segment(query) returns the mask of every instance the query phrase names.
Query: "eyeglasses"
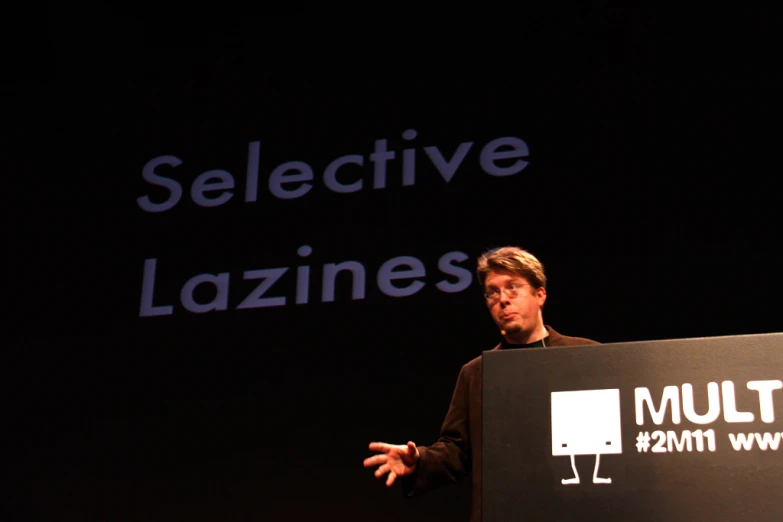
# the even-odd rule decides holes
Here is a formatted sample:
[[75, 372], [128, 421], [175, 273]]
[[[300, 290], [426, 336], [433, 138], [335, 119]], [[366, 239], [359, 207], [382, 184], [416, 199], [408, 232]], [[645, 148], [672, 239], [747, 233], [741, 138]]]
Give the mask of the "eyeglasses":
[[530, 283], [509, 283], [503, 289], [497, 288], [489, 290], [483, 294], [486, 300], [490, 302], [494, 302], [500, 300], [501, 292], [504, 291], [509, 298], [516, 298], [519, 294], [519, 290], [524, 286], [530, 286]]

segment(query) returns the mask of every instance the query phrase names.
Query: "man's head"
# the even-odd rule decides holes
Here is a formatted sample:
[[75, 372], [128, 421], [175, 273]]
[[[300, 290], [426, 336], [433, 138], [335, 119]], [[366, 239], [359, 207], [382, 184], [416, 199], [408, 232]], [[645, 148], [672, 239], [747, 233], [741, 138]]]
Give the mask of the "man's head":
[[546, 278], [543, 265], [537, 258], [528, 252], [516, 247], [503, 247], [486, 252], [479, 257], [477, 269], [478, 280], [483, 287], [487, 305], [493, 319], [509, 342], [521, 344], [536, 341], [547, 335], [543, 324], [542, 311], [546, 297]]

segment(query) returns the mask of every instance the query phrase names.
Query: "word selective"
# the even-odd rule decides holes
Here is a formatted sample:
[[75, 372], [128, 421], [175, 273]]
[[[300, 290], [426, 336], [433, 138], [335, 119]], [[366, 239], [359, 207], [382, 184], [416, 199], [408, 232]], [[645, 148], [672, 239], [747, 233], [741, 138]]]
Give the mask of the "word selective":
[[[374, 151], [367, 155], [351, 154], [338, 157], [325, 166], [321, 180], [328, 190], [335, 193], [350, 193], [362, 190], [365, 186], [365, 163], [371, 163], [372, 189], [385, 189], [387, 185], [387, 165], [397, 157], [397, 152], [388, 148], [386, 139], [375, 140]], [[159, 172], [160, 168], [170, 171], [184, 162], [174, 155], [164, 155], [151, 159], [142, 168], [142, 178], [149, 184], [164, 190], [165, 198], [155, 202], [149, 193], [137, 198], [137, 204], [144, 212], [159, 213], [173, 209], [182, 199], [183, 187], [180, 181]], [[514, 137], [501, 137], [486, 143], [479, 153], [479, 163], [484, 173], [498, 177], [509, 176], [519, 173], [527, 166], [528, 146], [522, 139]], [[303, 196], [312, 190], [315, 176], [312, 166], [303, 161], [289, 161], [276, 166], [267, 177], [268, 192], [278, 199], [295, 199]], [[236, 185], [234, 176], [228, 170], [214, 169], [199, 174], [190, 185], [190, 197], [198, 207], [216, 207], [224, 204], [233, 198]], [[436, 146], [427, 146], [422, 149], [431, 164], [446, 183], [450, 182], [472, 148], [474, 142], [462, 142], [448, 158]], [[249, 142], [243, 201], [250, 204], [259, 198], [260, 141]], [[416, 185], [416, 148], [402, 149], [402, 163], [399, 173], [402, 186]], [[410, 141], [416, 139], [417, 131], [410, 129], [401, 134], [404, 140]]]

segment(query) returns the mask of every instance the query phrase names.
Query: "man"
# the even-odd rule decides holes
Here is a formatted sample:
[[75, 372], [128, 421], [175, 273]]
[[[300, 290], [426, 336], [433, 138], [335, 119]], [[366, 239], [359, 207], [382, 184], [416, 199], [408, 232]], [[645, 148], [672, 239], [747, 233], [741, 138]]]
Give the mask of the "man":
[[[391, 486], [397, 478], [401, 478], [403, 493], [407, 496], [414, 496], [443, 485], [457, 482], [470, 472], [472, 480], [471, 522], [481, 521], [481, 440], [482, 420], [481, 397], [482, 359], [480, 355], [463, 366], [459, 374], [448, 412], [442, 425], [440, 437], [432, 446], [418, 447], [410, 441], [405, 445], [395, 445], [379, 442], [370, 443], [369, 449], [380, 453], [364, 460], [364, 467], [378, 466], [375, 472], [376, 478], [386, 476], [386, 485]], [[479, 257], [477, 271], [479, 283], [483, 286], [487, 307], [502, 336], [501, 342], [492, 349], [525, 348], [599, 344], [589, 339], [563, 336], [543, 322], [542, 310], [547, 296], [544, 268], [540, 261], [530, 253], [517, 247], [503, 247], [485, 253]]]

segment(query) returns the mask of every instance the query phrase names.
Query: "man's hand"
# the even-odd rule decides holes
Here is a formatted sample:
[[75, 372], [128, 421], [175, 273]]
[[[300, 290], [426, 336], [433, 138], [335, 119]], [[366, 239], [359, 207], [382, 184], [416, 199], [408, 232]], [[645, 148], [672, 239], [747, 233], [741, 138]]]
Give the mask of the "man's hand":
[[395, 445], [379, 442], [373, 442], [369, 444], [369, 450], [382, 453], [369, 457], [364, 460], [364, 467], [371, 467], [376, 465], [380, 465], [375, 472], [375, 476], [379, 478], [388, 473], [386, 481], [386, 486], [391, 486], [398, 476], [405, 476], [414, 473], [420, 456], [415, 444], [409, 441], [406, 445]]

